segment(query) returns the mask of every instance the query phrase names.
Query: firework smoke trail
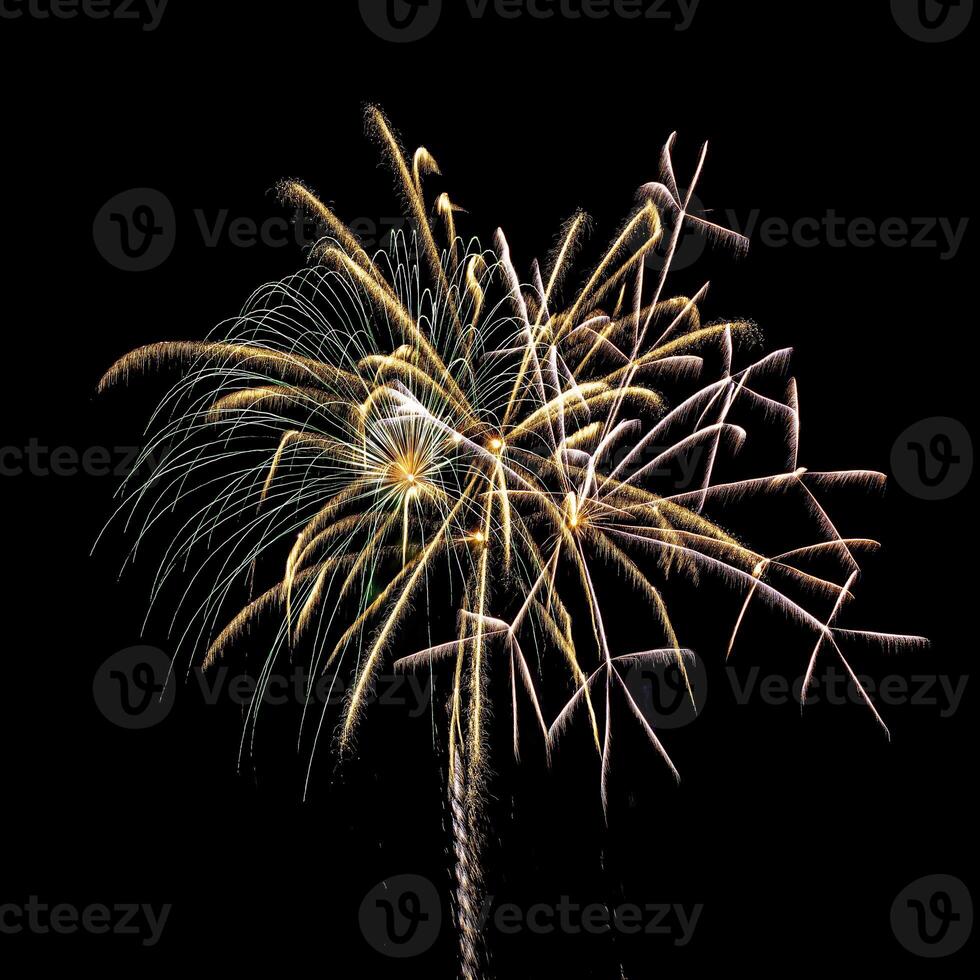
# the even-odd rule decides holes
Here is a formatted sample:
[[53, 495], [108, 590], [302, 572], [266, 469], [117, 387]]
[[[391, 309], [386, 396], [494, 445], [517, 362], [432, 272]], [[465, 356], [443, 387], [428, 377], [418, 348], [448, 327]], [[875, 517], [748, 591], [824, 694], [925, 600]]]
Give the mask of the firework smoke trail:
[[[812, 473], [799, 465], [799, 400], [783, 350], [736, 369], [736, 352], [757, 330], [748, 322], [702, 322], [707, 285], [689, 297], [664, 298], [671, 263], [684, 233], [705, 234], [739, 250], [746, 241], [690, 210], [707, 147], [685, 194], [679, 192], [669, 140], [663, 154], [660, 181], [641, 187], [637, 206], [578, 290], [569, 286], [590, 220], [580, 212], [567, 221], [548, 260], [521, 279], [502, 230], [489, 251], [458, 236], [455, 205], [445, 192], [429, 203], [425, 187], [441, 170], [424, 147], [409, 158], [381, 111], [370, 108], [366, 121], [394, 175], [413, 229], [374, 257], [315, 194], [295, 182], [282, 185], [283, 197], [308, 209], [327, 230], [307, 269], [255, 292], [242, 314], [207, 340], [153, 344], [124, 356], [105, 374], [102, 389], [127, 381], [149, 368], [177, 368], [181, 376], [155, 412], [141, 463], [165, 456], [144, 485], [123, 484], [120, 512], [134, 538], [131, 559], [160, 524], [170, 534], [151, 591], [151, 609], [178, 580], [179, 647], [212, 666], [263, 621], [277, 625], [246, 727], [252, 732], [276, 661], [311, 650], [311, 684], [300, 733], [311, 732], [310, 771], [328, 719], [326, 703], [317, 715], [311, 696], [316, 677], [343, 668], [352, 678], [335, 739], [341, 756], [352, 754], [374, 682], [413, 622], [427, 623], [428, 646], [395, 661], [396, 670], [449, 669], [448, 801], [454, 838], [457, 917], [463, 977], [477, 980], [486, 968], [478, 915], [482, 887], [481, 826], [492, 745], [490, 672], [508, 664], [514, 755], [520, 757], [519, 701], [529, 702], [545, 758], [577, 715], [587, 724], [597, 750], [601, 803], [608, 817], [614, 707], [618, 703], [676, 776], [668, 751], [630, 694], [622, 672], [644, 662], [687, 663], [662, 587], [667, 577], [714, 578], [744, 598], [726, 655], [752, 607], [762, 605], [806, 629], [815, 639], [805, 675], [809, 686], [820, 653], [837, 656], [853, 677], [843, 646], [871, 640], [888, 648], [926, 643], [922, 638], [840, 628], [836, 624], [859, 576], [857, 556], [878, 546], [871, 540], [842, 538], [821, 499], [843, 486], [879, 487], [884, 477], [871, 472]], [[814, 528], [815, 540], [770, 556], [732, 534], [730, 509], [748, 498], [793, 497]], [[617, 651], [608, 633], [602, 595], [610, 573], [626, 581], [664, 640], [655, 650]], [[725, 482], [715, 475], [747, 439], [745, 415], [776, 429], [785, 445], [785, 468], [776, 474]], [[692, 489], [663, 488], [662, 466], [695, 448], [704, 460]], [[560, 663], [568, 702], [549, 725], [537, 689]], [[811, 564], [828, 558], [839, 564], [841, 583], [817, 573]], [[648, 259], [657, 252], [661, 271], [650, 276]]]
[[463, 980], [477, 980], [480, 976], [480, 957], [481, 943], [479, 922], [480, 916], [481, 877], [476, 828], [474, 824], [474, 808], [469, 802], [463, 782], [463, 767], [456, 766], [450, 776], [451, 784], [451, 816], [455, 862], [454, 874], [456, 886], [456, 912], [460, 949], [460, 968]]

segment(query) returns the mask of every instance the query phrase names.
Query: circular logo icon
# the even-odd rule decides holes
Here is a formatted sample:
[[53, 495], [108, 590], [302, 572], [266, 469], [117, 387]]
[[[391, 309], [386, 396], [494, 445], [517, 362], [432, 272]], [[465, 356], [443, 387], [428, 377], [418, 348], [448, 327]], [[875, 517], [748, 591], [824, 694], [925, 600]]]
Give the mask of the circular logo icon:
[[167, 197], [159, 191], [148, 188], [136, 188], [116, 195], [105, 204], [96, 216], [93, 226], [93, 237], [97, 250], [108, 263], [124, 271], [148, 271], [161, 265], [173, 251], [176, 235], [176, 218], [173, 206]]
[[116, 653], [102, 664], [94, 678], [93, 693], [97, 707], [109, 721], [123, 728], [133, 730], [147, 729], [163, 721], [172, 710], [175, 694], [175, 684], [167, 683], [172, 661], [163, 651], [151, 646], [135, 646]]
[[414, 875], [402, 875], [385, 880], [369, 892], [361, 904], [359, 920], [362, 933], [370, 946], [387, 957], [405, 959], [419, 956], [431, 949], [440, 934], [442, 923], [442, 906], [437, 889], [429, 879]]
[[906, 950], [920, 957], [939, 958], [954, 954], [964, 946], [972, 932], [973, 916], [972, 898], [965, 884], [952, 875], [935, 874], [914, 881], [901, 891], [893, 903], [891, 911], [891, 925], [896, 938]]
[[912, 425], [900, 435], [893, 448], [891, 456], [891, 469], [897, 481], [907, 493], [920, 499], [934, 501], [949, 499], [963, 490], [971, 478], [973, 465], [973, 449], [971, 436], [965, 426], [954, 418], [936, 417], [923, 420]]
[[903, 31], [915, 40], [930, 43], [938, 43], [951, 40], [962, 34], [972, 19], [974, 0], [891, 0], [892, 13], [896, 21]]
[[695, 721], [702, 711], [707, 697], [707, 671], [702, 661], [693, 654], [683, 656], [684, 667], [683, 671], [672, 651], [662, 656], [638, 659], [630, 668], [624, 679], [631, 696], [653, 730], [681, 728]]
[[399, 43], [406, 43], [418, 41], [430, 34], [435, 28], [440, 18], [442, 10], [442, 0], [359, 0], [360, 12], [365, 23], [372, 32], [383, 40]]

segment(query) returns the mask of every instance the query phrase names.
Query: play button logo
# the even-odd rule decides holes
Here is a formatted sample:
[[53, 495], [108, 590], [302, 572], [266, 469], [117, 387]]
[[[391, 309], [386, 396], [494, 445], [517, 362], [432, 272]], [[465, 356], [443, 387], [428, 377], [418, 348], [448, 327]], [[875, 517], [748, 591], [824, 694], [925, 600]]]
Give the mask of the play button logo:
[[384, 40], [397, 43], [408, 43], [420, 40], [430, 34], [436, 26], [440, 18], [442, 10], [442, 0], [359, 0], [360, 11], [365, 23], [372, 32]]
[[913, 39], [929, 43], [937, 43], [951, 40], [963, 33], [972, 19], [974, 0], [891, 0], [892, 13], [899, 26]]

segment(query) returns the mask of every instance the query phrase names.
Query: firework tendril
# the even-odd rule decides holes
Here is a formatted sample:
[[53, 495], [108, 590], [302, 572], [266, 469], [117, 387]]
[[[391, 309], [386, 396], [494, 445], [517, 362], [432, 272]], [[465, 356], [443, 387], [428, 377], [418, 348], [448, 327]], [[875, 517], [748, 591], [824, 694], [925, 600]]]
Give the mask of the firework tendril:
[[[175, 521], [152, 588], [153, 606], [173, 579], [182, 580], [180, 647], [213, 666], [264, 620], [276, 626], [261, 677], [266, 683], [278, 658], [308, 643], [314, 677], [343, 670], [350, 679], [334, 741], [340, 757], [355, 750], [358, 730], [381, 669], [430, 670], [444, 662], [451, 680], [447, 704], [448, 802], [453, 826], [461, 971], [466, 980], [480, 977], [481, 814], [490, 772], [492, 671], [506, 671], [515, 758], [521, 751], [520, 705], [548, 756], [575, 718], [588, 727], [597, 752], [601, 803], [608, 814], [614, 701], [677, 777], [672, 759], [623, 678], [640, 663], [675, 663], [685, 679], [690, 655], [676, 635], [664, 589], [667, 580], [713, 580], [743, 599], [725, 656], [753, 605], [780, 614], [812, 634], [804, 694], [820, 657], [836, 657], [855, 680], [844, 650], [854, 641], [893, 647], [923, 645], [923, 638], [838, 628], [858, 575], [858, 557], [877, 548], [875, 541], [841, 537], [822, 502], [838, 486], [881, 487], [885, 477], [871, 471], [811, 472], [799, 465], [799, 406], [786, 349], [736, 369], [736, 354], [757, 338], [752, 322], [702, 322], [706, 286], [687, 298], [665, 296], [667, 276], [683, 234], [703, 234], [740, 251], [748, 242], [690, 210], [707, 147], [683, 195], [675, 178], [671, 137], [662, 154], [660, 180], [641, 187], [636, 208], [589, 273], [573, 271], [591, 222], [579, 212], [564, 225], [550, 258], [521, 279], [502, 230], [489, 250], [457, 234], [458, 208], [445, 192], [429, 201], [427, 184], [442, 174], [424, 147], [409, 158], [381, 111], [371, 107], [366, 121], [395, 177], [411, 226], [375, 255], [306, 186], [282, 184], [282, 197], [307, 209], [327, 231], [302, 272], [256, 291], [241, 315], [208, 340], [157, 343], [126, 354], [102, 379], [103, 390], [151, 369], [174, 368], [181, 374], [153, 417], [143, 459], [159, 461], [146, 482], [124, 484], [120, 509], [138, 544], [160, 521]], [[739, 503], [771, 497], [792, 498], [814, 538], [780, 554], [761, 554], [731, 530]], [[772, 475], [725, 481], [715, 475], [747, 440], [746, 416], [762, 420], [782, 446], [783, 466]], [[628, 582], [637, 622], [661, 637], [656, 649], [616, 650], [607, 630], [603, 578]], [[693, 484], [664, 487], [665, 468], [694, 449], [700, 462]], [[314, 732], [307, 781], [328, 711], [310, 699], [302, 723]], [[566, 706], [546, 718], [544, 677]], [[255, 588], [271, 565], [279, 570], [267, 589]], [[421, 629], [428, 638], [422, 649], [404, 646]], [[860, 684], [855, 685], [880, 726], [885, 724]], [[261, 686], [249, 714], [253, 730]]]

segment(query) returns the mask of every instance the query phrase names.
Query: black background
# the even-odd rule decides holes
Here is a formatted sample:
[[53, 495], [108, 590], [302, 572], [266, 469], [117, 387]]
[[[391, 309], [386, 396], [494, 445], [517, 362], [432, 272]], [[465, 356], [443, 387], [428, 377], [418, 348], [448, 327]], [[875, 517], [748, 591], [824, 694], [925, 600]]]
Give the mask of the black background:
[[[389, 178], [362, 132], [361, 103], [379, 102], [412, 147], [424, 142], [439, 160], [451, 195], [470, 212], [465, 228], [484, 239], [503, 226], [522, 268], [547, 250], [561, 221], [579, 205], [597, 218], [597, 242], [611, 236], [641, 183], [657, 178], [659, 146], [677, 129], [679, 172], [689, 173], [704, 138], [712, 144], [700, 198], [711, 208], [784, 217], [962, 217], [972, 213], [971, 138], [964, 120], [970, 31], [948, 44], [919, 44], [897, 29], [887, 3], [782, 5], [706, 0], [685, 34], [658, 23], [478, 20], [450, 10], [428, 40], [400, 46], [374, 38], [350, 3], [172, 3], [155, 33], [114, 21], [0, 20], [4, 112], [5, 446], [136, 446], [152, 397], [94, 394], [99, 377], [118, 355], [154, 339], [197, 338], [238, 310], [253, 289], [304, 264], [299, 247], [204, 245], [194, 210], [262, 220], [287, 215], [271, 191], [281, 177], [302, 177], [343, 215], [379, 221], [399, 212]], [[452, 928], [426, 957], [406, 965], [383, 959], [360, 936], [357, 914], [364, 893], [390, 874], [424, 874], [448, 896], [443, 794], [428, 721], [379, 710], [363, 739], [361, 759], [331, 788], [329, 762], [302, 804], [302, 767], [281, 718], [254, 765], [238, 770], [238, 710], [181, 697], [164, 724], [143, 733], [114, 728], [95, 708], [91, 678], [109, 654], [143, 641], [169, 650], [165, 614], [143, 627], [150, 562], [117, 584], [123, 540], [88, 552], [112, 508], [112, 477], [2, 476], [6, 523], [6, 650], [3, 692], [5, 854], [0, 901], [174, 903], [161, 944], [151, 951], [124, 937], [0, 936], [0, 954], [61, 955], [110, 966], [200, 962], [234, 971], [269, 953], [282, 970], [317, 968], [329, 976], [454, 976]], [[569, 894], [604, 902], [612, 880], [629, 902], [705, 902], [701, 925], [687, 948], [654, 939], [619, 949], [631, 978], [665, 967], [832, 968], [856, 958], [886, 967], [919, 965], [893, 939], [888, 916], [893, 897], [912, 879], [938, 872], [967, 877], [971, 689], [953, 719], [921, 704], [885, 708], [892, 744], [858, 707], [738, 705], [720, 679], [700, 720], [664, 739], [684, 778], [676, 789], [651, 756], [624, 736], [614, 789], [624, 801], [605, 840], [610, 875], [601, 873], [597, 767], [587, 752], [568, 751], [548, 776], [531, 750], [522, 773], [501, 761], [489, 860], [495, 893], [524, 902]], [[696, 271], [712, 281], [707, 313], [756, 319], [770, 349], [793, 345], [803, 411], [803, 464], [815, 469], [864, 467], [887, 471], [894, 439], [913, 421], [939, 415], [968, 421], [975, 367], [966, 294], [973, 228], [955, 259], [941, 261], [938, 249], [756, 247], [744, 261], [709, 250]], [[872, 676], [968, 673], [973, 656], [970, 490], [942, 504], [914, 499], [893, 482], [884, 499], [844, 513], [845, 531], [867, 533], [886, 543], [861, 583], [860, 626], [930, 635], [933, 650], [892, 660], [860, 652], [856, 667]], [[159, 188], [175, 205], [177, 246], [160, 268], [137, 274], [112, 268], [93, 245], [92, 220], [109, 197], [133, 187]], [[493, 937], [497, 976], [617, 976], [607, 939]], [[738, 603], [695, 592], [686, 613], [710, 671], [721, 678], [722, 637]], [[762, 630], [737, 656], [793, 678], [802, 672], [810, 645]], [[957, 971], [961, 954], [931, 968]]]

